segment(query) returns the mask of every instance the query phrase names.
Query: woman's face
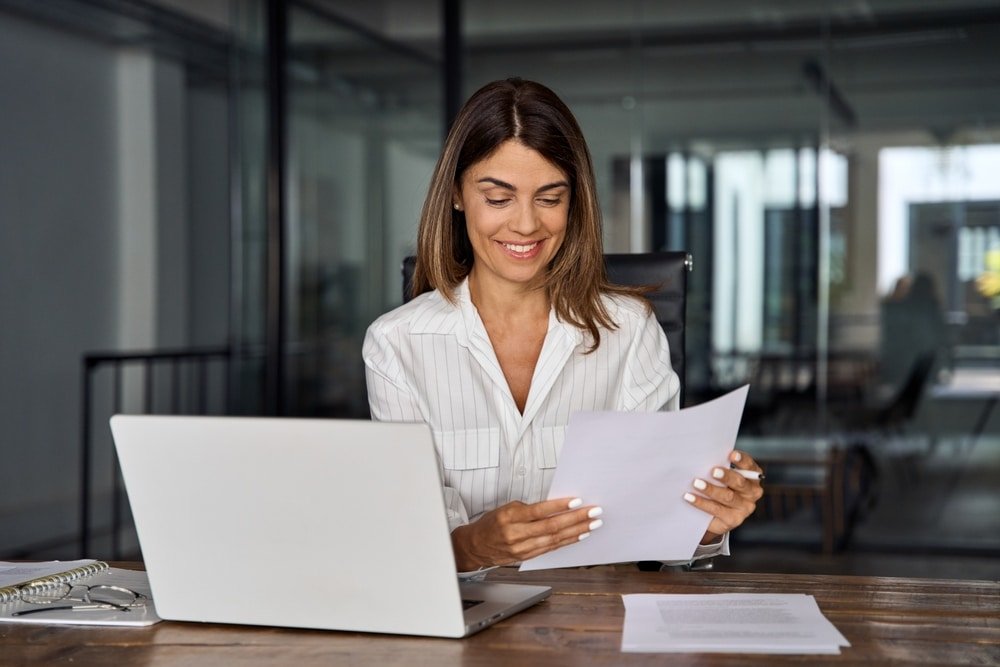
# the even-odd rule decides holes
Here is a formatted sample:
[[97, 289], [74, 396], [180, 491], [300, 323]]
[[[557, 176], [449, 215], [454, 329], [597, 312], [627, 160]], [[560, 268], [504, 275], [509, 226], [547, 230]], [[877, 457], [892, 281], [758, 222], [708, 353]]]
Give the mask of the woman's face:
[[462, 176], [459, 189], [455, 192], [455, 202], [465, 212], [467, 231], [474, 254], [473, 273], [477, 281], [488, 281], [495, 284], [522, 285], [544, 272], [564, 241], [570, 204], [570, 188], [568, 176], [536, 151], [513, 139], [502, 143], [493, 154], [469, 167]]

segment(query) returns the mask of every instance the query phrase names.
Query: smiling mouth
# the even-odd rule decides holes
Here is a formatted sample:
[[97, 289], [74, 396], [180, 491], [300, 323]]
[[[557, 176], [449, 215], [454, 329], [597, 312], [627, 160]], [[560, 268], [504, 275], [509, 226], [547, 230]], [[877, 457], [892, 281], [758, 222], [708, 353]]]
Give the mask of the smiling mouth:
[[528, 254], [535, 250], [540, 245], [540, 241], [536, 241], [528, 244], [516, 244], [504, 242], [499, 243], [510, 252], [520, 255]]

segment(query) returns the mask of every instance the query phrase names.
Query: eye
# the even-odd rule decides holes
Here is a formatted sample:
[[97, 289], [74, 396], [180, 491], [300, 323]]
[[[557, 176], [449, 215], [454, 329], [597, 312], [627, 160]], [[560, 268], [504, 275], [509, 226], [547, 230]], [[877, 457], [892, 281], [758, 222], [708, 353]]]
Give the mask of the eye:
[[540, 205], [549, 207], [553, 207], [558, 206], [561, 202], [561, 198], [557, 197], [555, 198], [539, 198], [536, 200]]
[[490, 206], [501, 207], [507, 205], [511, 200], [510, 198], [492, 199], [486, 197], [486, 201]]

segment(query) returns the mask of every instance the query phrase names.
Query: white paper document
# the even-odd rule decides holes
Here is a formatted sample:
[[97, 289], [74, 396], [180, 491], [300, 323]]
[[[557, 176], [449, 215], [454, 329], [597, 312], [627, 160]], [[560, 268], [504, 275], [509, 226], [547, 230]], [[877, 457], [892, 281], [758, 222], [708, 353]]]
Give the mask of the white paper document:
[[707, 652], [730, 653], [820, 654], [840, 654], [840, 647], [850, 646], [846, 639], [821, 612], [813, 596], [800, 594], [636, 594], [623, 596], [625, 615], [622, 643], [622, 652]]
[[712, 518], [683, 499], [685, 492], [696, 493], [691, 484], [696, 477], [712, 483], [712, 467], [729, 467], [728, 456], [734, 447], [749, 385], [744, 386], [723, 396], [700, 405], [677, 411], [648, 413], [578, 412], [570, 416], [566, 437], [547, 498], [579, 497], [587, 504], [603, 507], [603, 526], [591, 533], [590, 538], [523, 562], [522, 571], [643, 560], [681, 561], [691, 559]]

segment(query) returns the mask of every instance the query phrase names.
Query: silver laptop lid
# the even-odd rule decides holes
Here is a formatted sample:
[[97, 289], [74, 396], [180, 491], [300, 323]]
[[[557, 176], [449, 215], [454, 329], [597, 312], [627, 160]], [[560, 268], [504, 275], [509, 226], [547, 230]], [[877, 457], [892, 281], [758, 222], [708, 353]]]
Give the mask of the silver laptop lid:
[[113, 416], [111, 426], [158, 613], [168, 619], [458, 637], [466, 632], [432, 437], [427, 425], [343, 420], [138, 416]]

